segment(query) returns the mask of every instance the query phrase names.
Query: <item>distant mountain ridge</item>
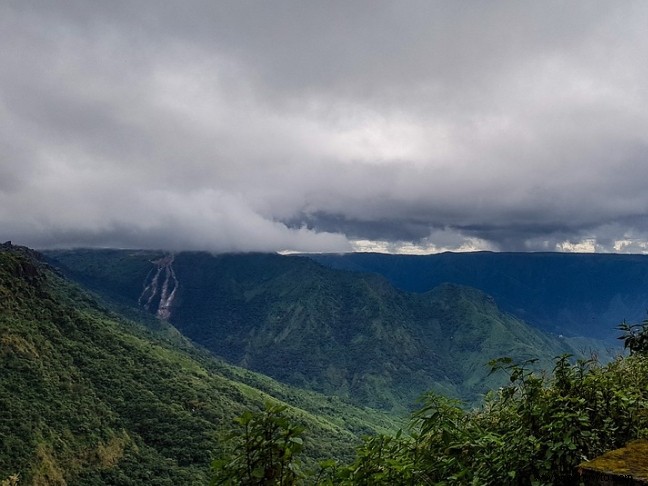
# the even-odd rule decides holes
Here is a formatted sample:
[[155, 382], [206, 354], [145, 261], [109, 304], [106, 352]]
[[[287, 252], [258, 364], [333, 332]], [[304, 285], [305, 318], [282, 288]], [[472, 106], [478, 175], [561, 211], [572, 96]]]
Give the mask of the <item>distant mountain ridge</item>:
[[[171, 306], [166, 308], [170, 322], [191, 339], [232, 363], [266, 374], [286, 383], [328, 394], [336, 394], [366, 405], [394, 410], [407, 410], [421, 393], [430, 389], [472, 401], [500, 382], [501, 377], [489, 376], [486, 364], [491, 359], [508, 356], [520, 361], [539, 357], [547, 366], [553, 357], [565, 353], [580, 353], [570, 342], [547, 335], [500, 311], [492, 298], [478, 290], [456, 285], [443, 285], [422, 294], [404, 292], [395, 288], [382, 276], [329, 269], [308, 258], [267, 254], [237, 254], [215, 255], [188, 252], [174, 255], [172, 266], [176, 292]], [[162, 252], [108, 250], [48, 251], [49, 256], [78, 280], [98, 291], [134, 305], [141, 304], [152, 274], [159, 275]], [[165, 299], [150, 299], [152, 313], [158, 313], [155, 303]]]
[[380, 274], [398, 288], [413, 292], [425, 292], [444, 282], [459, 284], [477, 288], [493, 296], [502, 309], [539, 328], [558, 334], [606, 339], [616, 338], [615, 327], [622, 321], [636, 322], [645, 319], [648, 309], [648, 255], [545, 253], [509, 253], [475, 252], [471, 253], [445, 253], [429, 255], [393, 255], [372, 253], [307, 255], [312, 259], [331, 268]]

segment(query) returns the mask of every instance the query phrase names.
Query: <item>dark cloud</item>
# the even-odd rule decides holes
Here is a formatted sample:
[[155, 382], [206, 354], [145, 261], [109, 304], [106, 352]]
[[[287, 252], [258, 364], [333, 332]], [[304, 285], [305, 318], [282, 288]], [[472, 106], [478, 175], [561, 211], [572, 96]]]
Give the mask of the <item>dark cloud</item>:
[[390, 251], [437, 251], [449, 249], [648, 251], [648, 195], [643, 184], [648, 178], [648, 67], [643, 61], [648, 51], [648, 6], [643, 2], [519, 2], [361, 1], [303, 2], [191, 1], [180, 3], [137, 0], [106, 2], [28, 0], [0, 5], [0, 120], [0, 237], [35, 246], [129, 246], [176, 249], [338, 251], [368, 248]]

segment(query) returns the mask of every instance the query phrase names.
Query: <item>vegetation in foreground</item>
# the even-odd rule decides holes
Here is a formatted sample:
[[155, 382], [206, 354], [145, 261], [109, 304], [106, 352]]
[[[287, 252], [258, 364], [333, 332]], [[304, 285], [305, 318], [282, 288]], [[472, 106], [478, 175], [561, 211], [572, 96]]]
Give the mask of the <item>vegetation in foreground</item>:
[[[321, 469], [310, 474], [300, 473], [294, 439], [299, 432], [281, 418], [281, 410], [269, 408], [259, 415], [246, 414], [237, 422], [245, 429], [229, 456], [214, 462], [214, 484], [278, 485], [299, 484], [344, 485], [579, 485], [578, 465], [607, 451], [621, 447], [631, 439], [648, 437], [648, 321], [640, 326], [625, 326], [623, 340], [632, 353], [601, 367], [595, 360], [571, 362], [567, 356], [557, 357], [552, 374], [540, 374], [529, 369], [529, 363], [516, 364], [505, 358], [492, 362], [492, 372], [506, 372], [509, 377], [509, 384], [490, 394], [481, 408], [471, 411], [463, 410], [458, 402], [433, 394], [425, 396], [422, 406], [413, 414], [408, 433], [394, 436], [378, 435], [366, 439], [350, 465], [340, 465], [331, 460], [321, 463]], [[281, 425], [272, 433], [266, 433], [268, 422]], [[283, 470], [296, 471], [290, 475], [277, 474]]]

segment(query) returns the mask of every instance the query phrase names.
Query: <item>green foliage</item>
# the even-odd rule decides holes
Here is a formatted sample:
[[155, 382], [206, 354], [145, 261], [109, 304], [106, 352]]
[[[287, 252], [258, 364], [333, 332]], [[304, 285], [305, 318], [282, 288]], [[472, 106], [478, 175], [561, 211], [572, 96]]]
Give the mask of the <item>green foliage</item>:
[[629, 324], [625, 321], [618, 326], [618, 330], [622, 331], [622, 335], [618, 338], [624, 341], [624, 349], [629, 349], [631, 353], [641, 353], [645, 354], [648, 353], [648, 318], [637, 324]]
[[170, 327], [148, 328], [109, 311], [105, 305], [52, 271], [35, 253], [20, 247], [0, 248], [0, 425], [0, 480], [19, 473], [20, 483], [31, 484], [138, 485], [204, 484], [208, 481], [213, 452], [224, 439], [226, 424], [247, 409], [256, 409], [272, 397], [288, 405], [289, 414], [307, 426], [312, 438], [304, 445], [303, 462], [313, 464], [326, 457], [351, 458], [358, 434], [394, 429], [394, 420], [370, 410], [357, 408], [340, 400], [287, 387], [268, 378], [223, 363], [189, 343]]
[[228, 457], [216, 460], [212, 465], [215, 473], [212, 484], [225, 485], [268, 486], [272, 485], [283, 486], [293, 485], [304, 476], [300, 469], [299, 455], [303, 449], [303, 427], [295, 424], [284, 414], [286, 407], [268, 402], [263, 410], [257, 414], [247, 411], [234, 420], [238, 427], [228, 438], [234, 443]]
[[551, 376], [533, 373], [526, 364], [517, 365], [507, 358], [493, 362], [493, 369], [506, 371], [511, 382], [489, 397], [481, 409], [466, 412], [457, 402], [432, 394], [426, 396], [422, 407], [413, 415], [410, 433], [405, 436], [379, 436], [368, 439], [358, 450], [355, 461], [348, 466], [329, 468], [328, 484], [371, 485], [461, 484], [470, 485], [578, 485], [577, 464], [624, 445], [629, 440], [648, 435], [648, 358], [641, 356], [620, 358], [605, 367], [591, 361], [570, 362], [566, 355], [557, 359]]
[[[233, 257], [217, 260], [219, 279], [209, 280], [215, 268], [201, 267], [203, 283], [194, 307], [184, 308], [186, 322], [214, 305], [214, 295], [228, 296], [208, 319], [230, 315], [244, 332], [221, 340], [234, 348], [249, 341], [259, 346], [257, 353], [243, 356], [253, 361], [276, 346], [275, 357], [285, 352], [308, 385], [321, 373], [340, 389], [347, 388], [376, 403], [390, 404], [413, 393], [411, 388], [427, 383], [455, 392], [466, 379], [485, 385], [504, 371], [503, 387], [489, 395], [481, 408], [468, 412], [459, 402], [431, 393], [425, 397], [406, 434], [389, 435], [390, 418], [350, 406], [342, 400], [294, 390], [264, 377], [216, 361], [165, 326], [146, 328], [112, 313], [86, 293], [53, 273], [30, 250], [13, 248], [0, 253], [0, 479], [18, 474], [22, 483], [121, 484], [194, 484], [208, 481], [213, 449], [221, 450], [226, 437], [223, 426], [237, 416], [241, 440], [232, 439], [229, 459], [214, 466], [218, 481], [237, 485], [244, 481], [291, 483], [386, 485], [452, 484], [494, 485], [541, 484], [576, 484], [575, 465], [648, 433], [648, 360], [641, 345], [646, 328], [627, 328], [631, 355], [603, 366], [595, 362], [557, 358], [552, 374], [537, 373], [533, 351], [563, 349], [546, 337], [499, 313], [487, 296], [469, 289], [447, 285], [421, 297], [399, 293], [379, 279], [305, 272], [313, 263], [298, 263], [287, 272], [280, 257], [261, 255], [252, 267]], [[485, 352], [491, 353], [508, 340], [514, 343], [515, 358], [492, 361], [492, 372], [477, 370]], [[139, 260], [116, 278], [135, 293], [134, 275], [140, 277], [146, 268]], [[94, 268], [96, 284], [99, 288], [108, 266], [97, 265], [91, 252], [82, 257]], [[306, 471], [320, 461], [320, 470], [304, 478], [296, 467], [301, 457]], [[373, 434], [349, 457], [357, 433]], [[326, 362], [325, 355], [339, 345], [348, 351]], [[254, 413], [271, 395], [282, 403]], [[187, 260], [177, 273], [185, 279], [193, 267]], [[207, 329], [216, 342], [225, 329]], [[121, 261], [125, 254], [113, 251], [111, 261]], [[434, 362], [423, 361], [423, 351], [434, 358]], [[450, 338], [441, 344], [435, 341], [440, 334]], [[121, 286], [113, 282], [110, 290], [118, 293]], [[205, 329], [205, 321], [199, 320], [196, 330]], [[253, 319], [265, 316], [260, 328]], [[398, 316], [410, 324], [395, 323]]]

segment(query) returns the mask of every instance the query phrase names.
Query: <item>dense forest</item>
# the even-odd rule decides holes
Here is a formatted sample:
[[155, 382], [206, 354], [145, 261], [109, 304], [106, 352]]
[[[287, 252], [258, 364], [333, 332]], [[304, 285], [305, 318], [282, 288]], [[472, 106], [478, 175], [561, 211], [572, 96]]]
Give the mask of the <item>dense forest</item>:
[[[95, 272], [76, 272], [77, 283], [70, 281], [71, 266], [55, 268], [53, 259], [22, 247], [3, 245], [0, 249], [0, 439], [0, 481], [4, 484], [263, 484], [380, 485], [459, 484], [474, 485], [579, 484], [578, 464], [648, 434], [648, 334], [645, 324], [620, 329], [630, 354], [607, 361], [564, 353], [565, 346], [543, 334], [531, 334], [536, 343], [557, 343], [541, 349], [557, 357], [541, 363], [527, 352], [484, 362], [482, 372], [487, 382], [498, 384], [478, 402], [467, 402], [429, 390], [401, 420], [393, 408], [390, 413], [359, 405], [360, 400], [323, 394], [292, 386], [221, 360], [208, 348], [194, 344], [171, 323], [134, 304], [121, 289], [130, 287], [136, 301], [151, 270], [150, 254], [113, 252], [111, 258], [125, 259], [127, 265], [107, 265], [86, 253], [85, 265], [95, 265]], [[444, 285], [430, 295], [417, 296], [397, 291], [377, 276], [342, 276], [297, 256], [286, 277], [279, 257], [256, 256], [243, 263], [236, 259], [215, 262], [221, 277], [216, 287], [225, 288], [240, 301], [253, 302], [258, 313], [279, 288], [305, 305], [314, 305], [310, 292], [297, 292], [317, 284], [336, 306], [335, 287], [372, 299], [384, 328], [373, 326], [377, 340], [387, 330], [394, 302], [415, 317], [417, 301], [451, 338], [451, 324], [473, 323], [462, 328], [465, 348], [469, 328], [477, 341], [496, 331], [513, 340], [513, 347], [535, 342], [514, 340], [530, 328], [500, 312], [487, 294], [460, 286]], [[312, 280], [301, 280], [300, 265], [318, 270]], [[202, 294], [211, 308], [225, 293]], [[178, 280], [186, 285], [189, 271], [176, 266]], [[359, 320], [365, 306], [348, 301]], [[245, 284], [240, 275], [264, 284]], [[440, 308], [453, 317], [442, 320]], [[326, 283], [331, 274], [336, 285]], [[190, 301], [188, 292], [178, 295]]]
[[101, 300], [63, 278], [40, 259], [40, 255], [25, 248], [4, 245], [0, 253], [0, 480], [17, 474], [21, 484], [159, 484], [204, 484], [210, 477], [210, 464], [222, 445], [233, 418], [247, 410], [261, 410], [267, 401], [284, 405], [289, 416], [308, 430], [304, 448], [305, 462], [312, 465], [327, 457], [350, 460], [361, 435], [394, 431], [400, 426], [395, 418], [367, 408], [358, 408], [343, 400], [289, 387], [266, 377], [228, 365], [190, 343], [172, 327], [143, 315], [140, 321], [126, 319]]

